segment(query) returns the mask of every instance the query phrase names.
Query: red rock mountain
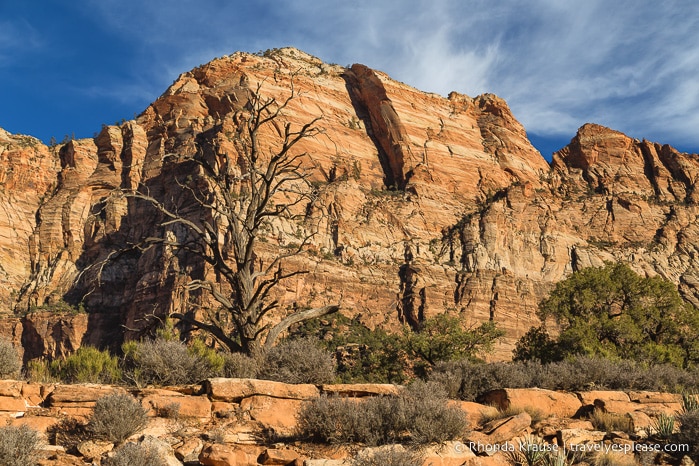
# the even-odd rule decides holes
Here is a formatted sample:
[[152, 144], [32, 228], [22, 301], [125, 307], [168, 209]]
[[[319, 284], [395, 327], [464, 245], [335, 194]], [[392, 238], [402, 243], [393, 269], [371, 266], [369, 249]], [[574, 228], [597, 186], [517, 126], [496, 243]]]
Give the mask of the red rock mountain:
[[[395, 326], [447, 311], [460, 315], [468, 325], [491, 319], [508, 332], [495, 357], [508, 359], [515, 340], [536, 322], [536, 304], [556, 283], [575, 270], [609, 260], [625, 260], [637, 271], [650, 275], [660, 274], [678, 284], [685, 298], [699, 306], [697, 199], [698, 156], [679, 153], [673, 148], [631, 138], [607, 128], [588, 123], [548, 164], [533, 146], [503, 100], [489, 93], [473, 98], [455, 93], [446, 98], [416, 90], [362, 64], [347, 68], [328, 64], [290, 47], [259, 56], [237, 52], [183, 74], [134, 121], [106, 127], [93, 139], [76, 140], [51, 148], [30, 137], [0, 133], [0, 311], [9, 316], [0, 321], [0, 333], [24, 345], [26, 358], [63, 355], [81, 344], [120, 340], [124, 330], [144, 327], [144, 316], [186, 310], [192, 298], [181, 287], [188, 279], [210, 273], [200, 262], [176, 256], [166, 249], [142, 251], [132, 246], [147, 236], [164, 234], [150, 206], [116, 194], [120, 188], [143, 187], [153, 196], [165, 200], [187, 170], [169, 154], [234, 153], [232, 136], [249, 91], [261, 86], [263, 95], [284, 100], [292, 87], [300, 94], [290, 102], [285, 118], [299, 125], [320, 117], [321, 135], [298, 144], [318, 196], [304, 223], [276, 222], [266, 236], [268, 250], [298, 243], [298, 237], [317, 230], [307, 251], [288, 265], [312, 271], [286, 283], [279, 296], [284, 306], [314, 306], [342, 299], [343, 312], [373, 325]], [[41, 312], [44, 307], [55, 307], [63, 301], [84, 306], [88, 314]], [[263, 134], [264, 144], [273, 144], [278, 135], [271, 131]]]

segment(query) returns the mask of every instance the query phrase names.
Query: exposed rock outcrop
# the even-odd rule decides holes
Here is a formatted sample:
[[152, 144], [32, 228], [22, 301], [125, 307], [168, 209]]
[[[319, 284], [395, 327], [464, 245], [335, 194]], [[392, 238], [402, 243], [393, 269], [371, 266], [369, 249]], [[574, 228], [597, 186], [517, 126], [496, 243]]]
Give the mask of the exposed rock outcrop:
[[[193, 211], [193, 203], [177, 194], [178, 181], [186, 180], [192, 170], [180, 157], [198, 153], [211, 158], [236, 153], [234, 134], [250, 93], [259, 88], [265, 96], [283, 102], [293, 86], [298, 95], [285, 110], [284, 120], [298, 126], [320, 116], [321, 135], [301, 141], [297, 148], [314, 185], [315, 202], [307, 207], [305, 222], [274, 222], [259, 257], [297, 242], [300, 235], [316, 232], [305, 253], [287, 260], [286, 267], [311, 272], [285, 282], [277, 297], [283, 306], [317, 306], [343, 295], [344, 312], [359, 315], [369, 325], [397, 326], [401, 320], [414, 324], [441, 311], [459, 314], [466, 325], [492, 319], [508, 333], [494, 357], [508, 359], [515, 340], [536, 322], [535, 309], [554, 284], [576, 269], [621, 259], [643, 274], [660, 275], [677, 283], [686, 299], [699, 306], [697, 251], [697, 156], [679, 153], [670, 147], [637, 140], [598, 125], [584, 125], [568, 146], [555, 154], [551, 166], [537, 152], [503, 100], [489, 93], [473, 98], [452, 92], [448, 98], [422, 92], [359, 64], [346, 68], [330, 65], [295, 49], [280, 49], [260, 56], [242, 53], [220, 58], [182, 75], [134, 121], [104, 127], [97, 137], [48, 148], [33, 138], [0, 132], [0, 305], [6, 313], [21, 314], [65, 301], [89, 311], [84, 336], [45, 342], [27, 354], [58, 356], [85, 342], [118, 342], [125, 329], [147, 328], [148, 316], [188, 310], [206, 297], [186, 291], [186, 281], [212, 273], [200, 260], [162, 248], [138, 249], [138, 242], [149, 236], [186, 235], [182, 229], [160, 227], [158, 214], [148, 203], [120, 195], [119, 190], [137, 187], [180, 209]], [[1, 325], [2, 334], [21, 342], [30, 328], [18, 317]], [[274, 128], [259, 135], [263, 147], [273, 147], [280, 137]]]
[[[348, 466], [355, 455], [365, 455], [388, 449], [404, 450], [402, 444], [367, 448], [359, 445], [325, 445], [298, 437], [299, 414], [304, 407], [318, 399], [320, 387], [247, 379], [213, 379], [202, 384], [164, 388], [133, 389], [95, 384], [66, 385], [29, 383], [10, 380], [0, 381], [0, 420], [11, 425], [24, 425], [39, 432], [47, 442], [43, 445], [41, 465], [77, 464], [84, 461], [102, 462], [117, 446], [108, 441], [90, 438], [89, 432], [76, 439], [79, 431], [69, 426], [84, 423], [91, 415], [98, 399], [114, 393], [130, 394], [147, 410], [148, 422], [143, 430], [131, 436], [127, 441], [157, 448], [160, 459], [167, 459], [167, 464], [178, 465], [199, 461], [203, 465], [329, 465]], [[450, 401], [452, 405], [462, 410], [471, 428], [460, 436], [449, 441], [425, 446], [421, 450], [425, 465], [477, 466], [509, 463], [507, 454], [534, 444], [555, 452], [560, 449], [579, 450], [586, 447], [589, 459], [613, 450], [626, 458], [625, 464], [643, 463], [642, 453], [658, 444], [659, 439], [653, 436], [660, 416], [676, 414], [678, 395], [657, 392], [607, 391], [569, 393], [535, 389], [502, 389], [484, 394], [484, 400], [495, 402], [503, 411], [479, 403]], [[355, 386], [333, 386], [332, 390], [347, 397], [359, 406], [372, 396], [394, 396], [404, 389], [400, 386], [363, 384], [359, 394], [354, 394]], [[595, 407], [630, 423], [626, 431], [607, 432], [596, 430], [587, 418]], [[683, 455], [682, 450], [668, 449], [664, 455], [657, 451], [654, 459], [657, 464], [675, 464]], [[271, 434], [276, 440], [272, 447], [268, 439]], [[536, 413], [539, 419], [533, 419], [529, 413]], [[320, 423], [324, 416], [317, 414]]]

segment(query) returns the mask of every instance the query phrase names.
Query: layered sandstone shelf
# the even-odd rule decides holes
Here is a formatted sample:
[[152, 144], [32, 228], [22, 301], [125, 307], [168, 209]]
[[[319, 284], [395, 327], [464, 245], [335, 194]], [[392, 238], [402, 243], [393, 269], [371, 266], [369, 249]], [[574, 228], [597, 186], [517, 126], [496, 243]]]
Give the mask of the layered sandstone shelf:
[[[448, 98], [422, 92], [359, 64], [348, 68], [327, 64], [296, 49], [283, 49], [261, 56], [239, 53], [216, 60], [182, 75], [134, 121], [118, 126], [105, 126], [95, 139], [73, 141], [50, 150], [33, 138], [0, 133], [0, 304], [3, 310], [20, 312], [61, 300], [82, 301], [90, 313], [85, 332], [91, 342], [119, 337], [122, 327], [142, 327], [144, 315], [185, 309], [190, 298], [181, 288], [189, 276], [209, 272], [197, 261], [154, 250], [143, 252], [130, 246], [147, 236], [163, 235], [149, 206], [115, 195], [117, 189], [147, 188], [151, 194], [165, 200], [188, 172], [172, 155], [191, 155], [200, 150], [208, 156], [236, 153], [232, 138], [249, 92], [260, 86], [264, 96], [285, 100], [292, 86], [299, 95], [289, 103], [285, 118], [298, 126], [320, 116], [321, 134], [299, 145], [318, 194], [306, 224], [275, 223], [268, 235], [265, 254], [298, 241], [298, 235], [317, 230], [308, 251], [287, 264], [312, 273], [287, 283], [279, 298], [288, 306], [322, 305], [342, 296], [344, 313], [361, 315], [365, 323], [394, 326], [446, 311], [460, 314], [468, 325], [491, 318], [508, 333], [495, 357], [508, 359], [514, 341], [535, 322], [536, 305], [554, 284], [576, 269], [608, 260], [626, 260], [639, 272], [659, 274], [677, 283], [686, 298], [698, 305], [696, 179], [699, 168], [696, 155], [681, 154], [670, 147], [632, 139], [601, 126], [586, 125], [549, 165], [533, 147], [503, 100], [489, 94], [473, 98], [452, 92]], [[3, 333], [21, 341], [29, 318], [3, 321]], [[273, 130], [263, 134], [262, 145], [273, 146], [279, 137]], [[61, 344], [47, 343], [45, 354], [62, 354]]]

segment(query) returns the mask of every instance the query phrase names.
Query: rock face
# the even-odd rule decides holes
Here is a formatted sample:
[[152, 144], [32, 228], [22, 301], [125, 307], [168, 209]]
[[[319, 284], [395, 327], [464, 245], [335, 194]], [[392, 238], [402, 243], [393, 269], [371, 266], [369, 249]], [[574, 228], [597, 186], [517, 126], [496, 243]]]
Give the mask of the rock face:
[[[119, 342], [124, 328], [139, 330], [148, 326], [145, 316], [185, 310], [207, 298], [187, 292], [183, 284], [212, 272], [200, 261], [162, 248], [143, 250], [133, 246], [147, 236], [182, 235], [183, 231], [162, 228], [157, 212], [147, 203], [120, 195], [118, 190], [138, 188], [181, 209], [193, 208], [176, 195], [178, 183], [192, 173], [189, 165], [178, 162], [178, 155], [202, 154], [210, 158], [235, 153], [234, 134], [250, 93], [260, 88], [263, 95], [284, 102], [292, 87], [299, 95], [289, 102], [283, 120], [299, 126], [321, 116], [322, 133], [297, 145], [316, 191], [304, 223], [274, 222], [260, 257], [298, 242], [298, 237], [315, 231], [306, 252], [287, 261], [287, 267], [311, 272], [286, 281], [278, 297], [283, 306], [315, 306], [343, 298], [344, 313], [358, 314], [370, 325], [396, 326], [402, 321], [412, 324], [443, 311], [459, 314], [467, 325], [493, 319], [508, 333], [494, 357], [508, 359], [515, 340], [536, 322], [536, 304], [557, 282], [576, 269], [621, 259], [643, 274], [660, 274], [678, 284], [685, 298], [699, 306], [699, 284], [696, 261], [697, 197], [694, 188], [699, 170], [698, 156], [679, 153], [670, 147], [636, 140], [598, 125], [584, 125], [569, 146], [556, 153], [550, 166], [535, 149], [503, 100], [489, 93], [475, 98], [453, 93], [447, 98], [418, 91], [360, 64], [347, 68], [328, 64], [295, 49], [280, 49], [260, 56], [240, 53], [218, 59], [182, 75], [134, 121], [104, 127], [97, 137], [48, 148], [33, 138], [0, 134], [0, 310], [16, 316], [1, 323], [2, 334], [28, 347], [28, 357], [61, 355], [82, 343]], [[38, 333], [50, 341], [33, 342], [26, 311], [64, 306], [61, 301], [87, 309], [82, 327], [67, 323], [64, 315], [45, 325], [57, 331]], [[262, 147], [273, 147], [280, 137], [274, 129], [260, 135]]]

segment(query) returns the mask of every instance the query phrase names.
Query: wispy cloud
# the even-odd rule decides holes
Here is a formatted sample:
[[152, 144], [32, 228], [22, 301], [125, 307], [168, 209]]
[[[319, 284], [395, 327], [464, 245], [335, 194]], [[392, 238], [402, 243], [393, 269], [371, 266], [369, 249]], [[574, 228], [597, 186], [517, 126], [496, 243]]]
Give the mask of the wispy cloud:
[[[699, 66], [699, 4], [691, 0], [668, 2], [622, 0], [615, 2], [599, 0], [576, 2], [561, 0], [502, 1], [470, 0], [406, 0], [401, 2], [378, 0], [313, 1], [305, 0], [281, 3], [270, 0], [231, 2], [220, 0], [81, 0], [79, 8], [90, 10], [96, 22], [131, 45], [131, 71], [124, 74], [136, 79], [123, 85], [117, 97], [142, 100], [160, 94], [178, 74], [218, 56], [241, 50], [252, 51], [291, 44], [328, 61], [344, 64], [360, 62], [387, 72], [390, 76], [419, 88], [445, 95], [453, 90], [472, 95], [491, 91], [505, 98], [528, 130], [538, 134], [572, 136], [579, 125], [592, 120], [640, 137], [699, 146], [699, 84], [695, 76]], [[6, 33], [0, 29], [0, 58], [5, 50]]]
[[25, 20], [21, 19], [0, 21], [0, 65], [6, 66], [11, 64], [21, 58], [25, 54], [35, 51], [42, 46], [43, 42], [38, 31]]

